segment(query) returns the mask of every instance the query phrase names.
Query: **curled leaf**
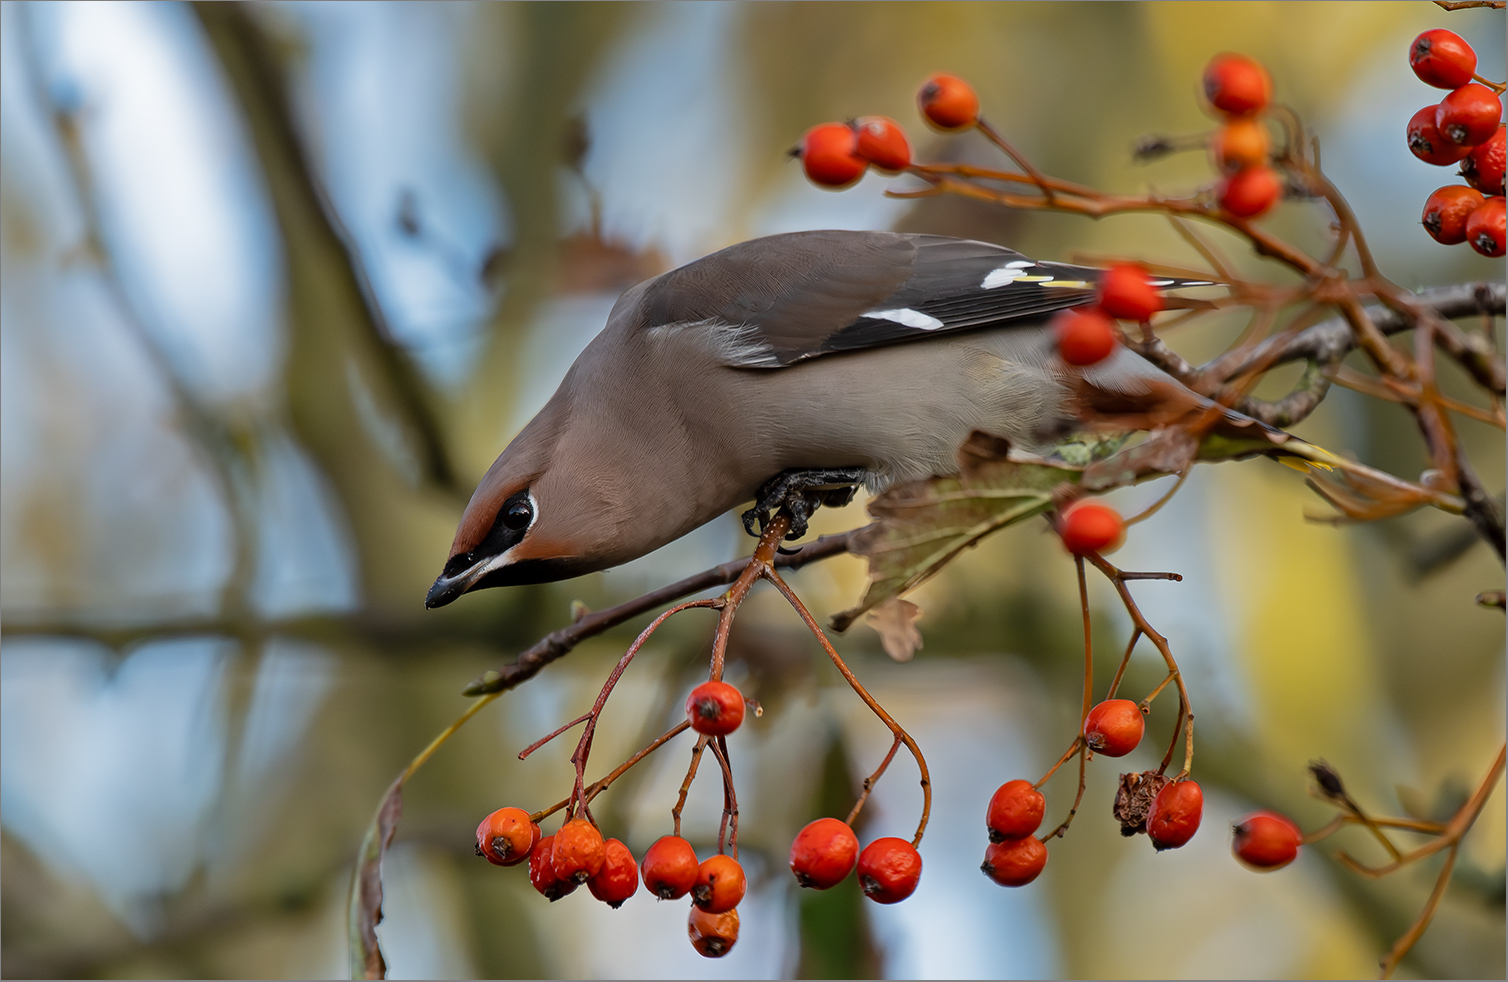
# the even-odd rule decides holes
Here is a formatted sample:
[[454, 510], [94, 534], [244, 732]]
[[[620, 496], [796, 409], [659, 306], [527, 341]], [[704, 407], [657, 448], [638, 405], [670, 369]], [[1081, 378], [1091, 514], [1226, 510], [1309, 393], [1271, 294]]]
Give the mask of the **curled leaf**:
[[922, 609], [916, 604], [898, 597], [891, 597], [878, 604], [866, 614], [866, 621], [879, 635], [883, 649], [896, 662], [908, 662], [917, 650], [923, 646], [922, 636], [915, 623], [922, 613]]
[[354, 875], [348, 911], [348, 940], [351, 956], [351, 978], [385, 979], [386, 965], [374, 930], [382, 919], [383, 887], [381, 877], [381, 861], [392, 841], [402, 810], [402, 789], [406, 773], [394, 780], [385, 793], [363, 838]]

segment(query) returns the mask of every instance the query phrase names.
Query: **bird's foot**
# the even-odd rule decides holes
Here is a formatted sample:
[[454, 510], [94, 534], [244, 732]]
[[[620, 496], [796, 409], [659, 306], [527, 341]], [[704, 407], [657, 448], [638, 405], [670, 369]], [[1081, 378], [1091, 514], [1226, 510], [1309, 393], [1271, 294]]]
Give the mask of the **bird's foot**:
[[[864, 482], [867, 471], [861, 467], [827, 469], [794, 469], [783, 471], [765, 483], [757, 493], [755, 506], [742, 514], [743, 525], [749, 534], [757, 536], [783, 507], [790, 515], [792, 524], [785, 540], [796, 540], [806, 535], [809, 518], [822, 505], [840, 507], [852, 501], [858, 486]], [[760, 531], [754, 529], [757, 521]]]

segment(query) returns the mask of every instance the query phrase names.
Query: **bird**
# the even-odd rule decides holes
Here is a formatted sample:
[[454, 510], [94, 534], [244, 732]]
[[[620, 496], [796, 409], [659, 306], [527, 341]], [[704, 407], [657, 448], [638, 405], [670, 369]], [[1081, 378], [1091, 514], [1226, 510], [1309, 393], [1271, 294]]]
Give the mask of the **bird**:
[[[786, 503], [798, 505], [794, 539], [817, 504], [844, 504], [860, 485], [875, 493], [905, 481], [958, 472], [957, 451], [976, 430], [1028, 452], [1044, 453], [1089, 417], [1119, 412], [1167, 422], [1212, 404], [1122, 344], [1095, 365], [1075, 369], [1059, 358], [1048, 321], [1059, 310], [1094, 302], [1098, 268], [1035, 260], [996, 243], [919, 233], [819, 230], [772, 235], [738, 243], [634, 286], [619, 297], [602, 330], [579, 355], [550, 399], [495, 459], [464, 509], [443, 570], [425, 597], [430, 609], [482, 588], [555, 581], [617, 566], [642, 556], [753, 499], [745, 525]], [[1202, 284], [1199, 280], [1153, 279], [1162, 290]]]

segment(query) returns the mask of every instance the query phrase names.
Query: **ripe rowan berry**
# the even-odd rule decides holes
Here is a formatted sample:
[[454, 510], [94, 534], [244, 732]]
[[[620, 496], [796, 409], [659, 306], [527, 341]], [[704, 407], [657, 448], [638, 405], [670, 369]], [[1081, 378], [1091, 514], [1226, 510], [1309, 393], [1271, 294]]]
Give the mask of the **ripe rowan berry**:
[[1233, 827], [1232, 851], [1235, 857], [1248, 867], [1258, 871], [1272, 871], [1283, 867], [1295, 860], [1302, 842], [1302, 833], [1288, 818], [1269, 811], [1260, 811], [1245, 818]]
[[1466, 222], [1466, 238], [1474, 250], [1485, 256], [1496, 258], [1505, 255], [1505, 199], [1500, 196], [1486, 198], [1483, 204], [1471, 213]]
[[495, 865], [511, 866], [525, 861], [540, 838], [540, 828], [530, 820], [529, 813], [517, 807], [505, 807], [492, 812], [478, 825], [476, 832], [476, 852]]
[[555, 836], [551, 835], [541, 838], [529, 855], [529, 874], [531, 883], [537, 891], [552, 902], [574, 891], [577, 886], [576, 882], [562, 879], [555, 874], [552, 857]]
[[828, 889], [845, 879], [854, 867], [858, 851], [858, 841], [853, 831], [846, 823], [834, 818], [821, 818], [810, 823], [799, 832], [792, 844], [789, 859], [790, 868], [801, 886], [817, 889]]
[[744, 697], [736, 687], [721, 681], [709, 681], [696, 687], [688, 697], [685, 706], [686, 714], [692, 728], [702, 734], [717, 736], [725, 735], [736, 730], [744, 719], [745, 711]]
[[1471, 186], [1484, 194], [1499, 195], [1504, 194], [1505, 152], [1505, 127], [1501, 123], [1494, 135], [1470, 151], [1461, 161], [1461, 173]]
[[737, 942], [739, 931], [739, 916], [736, 909], [718, 913], [710, 913], [693, 906], [688, 917], [688, 935], [695, 950], [704, 957], [719, 958], [727, 954]]
[[1485, 200], [1480, 192], [1462, 185], [1449, 185], [1438, 189], [1430, 195], [1425, 204], [1421, 219], [1422, 223], [1429, 235], [1442, 244], [1451, 245], [1466, 241], [1466, 225], [1469, 215]]
[[1031, 836], [1041, 824], [1045, 811], [1045, 797], [1026, 780], [1017, 779], [1004, 783], [992, 796], [987, 811], [987, 827], [991, 843]]
[[1154, 799], [1147, 818], [1147, 834], [1158, 851], [1180, 847], [1188, 842], [1197, 831], [1202, 815], [1202, 791], [1197, 783], [1188, 779], [1174, 781], [1164, 786]]
[[1153, 314], [1163, 309], [1163, 298], [1143, 268], [1135, 263], [1117, 263], [1107, 268], [1098, 285], [1098, 300], [1100, 308], [1111, 317], [1141, 322], [1149, 320]]
[[1477, 83], [1470, 83], [1454, 90], [1442, 99], [1436, 110], [1435, 127], [1448, 141], [1462, 147], [1471, 148], [1489, 139], [1497, 129], [1502, 117], [1501, 100], [1492, 89]]
[[676, 836], [665, 836], [655, 842], [644, 854], [642, 866], [642, 879], [647, 890], [662, 900], [678, 899], [690, 892], [696, 883], [699, 865], [694, 849], [686, 839]]
[[1477, 56], [1473, 48], [1457, 34], [1443, 29], [1433, 29], [1422, 33], [1414, 39], [1409, 50], [1409, 64], [1418, 78], [1427, 84], [1438, 88], [1455, 89], [1471, 81], [1477, 65]]
[[911, 149], [904, 131], [896, 121], [884, 116], [871, 115], [858, 118], [853, 125], [857, 136], [856, 155], [880, 170], [894, 172], [905, 170], [911, 164]]
[[860, 178], [867, 167], [867, 162], [856, 154], [857, 136], [852, 128], [842, 123], [833, 122], [820, 124], [809, 129], [794, 152], [801, 160], [805, 174], [813, 182], [823, 187], [840, 188], [850, 185]]
[[1111, 319], [1099, 307], [1084, 307], [1061, 311], [1053, 317], [1050, 326], [1053, 332], [1060, 357], [1068, 365], [1085, 366], [1097, 363], [1113, 353], [1117, 340], [1117, 331]]
[[1263, 165], [1245, 168], [1225, 178], [1217, 188], [1217, 200], [1224, 210], [1240, 218], [1254, 218], [1268, 211], [1282, 196], [1283, 190], [1281, 182], [1273, 168]]
[[740, 864], [730, 856], [717, 853], [700, 864], [692, 891], [693, 905], [709, 913], [719, 913], [731, 910], [743, 899], [747, 886], [745, 874]]
[[631, 851], [619, 840], [610, 837], [604, 844], [604, 861], [597, 874], [586, 881], [590, 891], [594, 897], [615, 909], [619, 907], [637, 891], [639, 883], [639, 871]]
[[1217, 130], [1210, 142], [1210, 151], [1216, 168], [1225, 173], [1232, 173], [1242, 169], [1267, 163], [1270, 151], [1270, 135], [1268, 129], [1259, 119], [1251, 117], [1237, 117], [1229, 120]]
[[1017, 887], [1029, 884], [1041, 873], [1048, 859], [1048, 852], [1044, 843], [1033, 836], [1027, 836], [1019, 839], [1008, 839], [988, 846], [980, 869], [984, 874], [1002, 886]]
[[1215, 109], [1233, 115], [1244, 115], [1258, 112], [1266, 106], [1271, 96], [1271, 78], [1263, 65], [1247, 56], [1231, 53], [1222, 53], [1213, 58], [1204, 71], [1203, 84], [1205, 96]]
[[1411, 152], [1419, 159], [1427, 163], [1439, 166], [1446, 166], [1460, 160], [1469, 152], [1468, 148], [1459, 146], [1446, 139], [1436, 128], [1435, 119], [1438, 106], [1432, 104], [1417, 111], [1410, 119], [1406, 129], [1407, 144]]
[[1100, 703], [1091, 709], [1083, 724], [1083, 735], [1088, 746], [1095, 752], [1108, 757], [1122, 757], [1134, 750], [1142, 738], [1145, 726], [1144, 717], [1136, 702], [1125, 699], [1111, 699]]
[[576, 818], [566, 822], [553, 838], [552, 863], [556, 876], [577, 885], [584, 883], [600, 871], [604, 860], [604, 842], [600, 832], [585, 818]]
[[896, 837], [884, 837], [872, 841], [860, 854], [857, 865], [858, 879], [865, 895], [879, 904], [894, 904], [906, 899], [916, 890], [922, 870], [922, 859], [910, 842]]
[[1066, 548], [1076, 555], [1112, 551], [1120, 545], [1124, 536], [1124, 522], [1115, 510], [1099, 502], [1085, 501], [1071, 507], [1063, 516], [1060, 533]]
[[945, 130], [957, 129], [974, 125], [978, 121], [979, 99], [972, 86], [958, 77], [946, 74], [935, 74], [919, 89], [918, 100], [921, 112], [932, 125]]

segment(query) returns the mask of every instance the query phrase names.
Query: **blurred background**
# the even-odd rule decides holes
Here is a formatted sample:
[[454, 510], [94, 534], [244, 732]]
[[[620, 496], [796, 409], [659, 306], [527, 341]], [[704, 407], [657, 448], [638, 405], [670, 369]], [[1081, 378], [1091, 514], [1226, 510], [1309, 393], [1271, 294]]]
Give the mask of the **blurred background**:
[[[1018, 215], [959, 200], [891, 201], [877, 174], [841, 194], [810, 187], [785, 153], [809, 124], [877, 111], [903, 122], [923, 159], [995, 161], [978, 136], [939, 137], [918, 123], [913, 92], [931, 71], [962, 73], [980, 90], [985, 114], [1048, 173], [1110, 190], [1186, 192], [1212, 180], [1199, 152], [1139, 166], [1130, 154], [1138, 135], [1201, 132], [1197, 73], [1222, 48], [1258, 56], [1321, 142], [1325, 168], [1354, 205], [1386, 273], [1408, 287], [1503, 277], [1503, 264], [1432, 243], [1418, 225], [1424, 197], [1451, 178], [1407, 153], [1404, 123], [1439, 94], [1413, 78], [1404, 55], [1418, 31], [1445, 25], [1474, 43], [1487, 77], [1504, 77], [1504, 14], [1409, 4], [494, 3], [6, 4], [0, 5], [4, 119], [0, 144], [0, 630], [0, 957], [6, 977], [344, 977], [344, 909], [355, 851], [382, 790], [414, 753], [465, 707], [464, 684], [568, 620], [573, 600], [599, 609], [749, 550], [732, 515], [630, 566], [562, 584], [485, 592], [433, 613], [421, 605], [476, 478], [539, 406], [627, 285], [740, 239], [802, 228], [894, 228], [985, 238], [1049, 259], [1141, 258], [1197, 267], [1199, 258], [1161, 219]], [[1293, 471], [1259, 460], [1198, 469], [1172, 504], [1135, 530], [1116, 561], [1127, 568], [1180, 570], [1183, 583], [1138, 583], [1136, 593], [1185, 666], [1195, 705], [1205, 827], [1188, 848], [1155, 856], [1145, 838], [1121, 839], [1108, 813], [1117, 767], [1097, 761], [1079, 818], [1035, 885], [1007, 892], [979, 875], [985, 802], [1003, 780], [1042, 774], [1076, 732], [1081, 648], [1073, 567], [1037, 522], [997, 535], [917, 592], [926, 646], [910, 664], [892, 664], [864, 625], [837, 640], [843, 653], [929, 754], [936, 796], [920, 890], [896, 908], [864, 903], [854, 883], [822, 894], [798, 890], [783, 866], [791, 836], [812, 817], [844, 813], [889, 742], [778, 599], [758, 593], [737, 622], [730, 675], [767, 710], [732, 739], [750, 887], [739, 945], [723, 961], [702, 961], [685, 941], [684, 909], [640, 894], [616, 912], [580, 894], [546, 905], [523, 875], [472, 856], [474, 825], [501, 804], [541, 808], [568, 792], [567, 739], [519, 763], [516, 751], [585, 708], [638, 623], [591, 642], [484, 711], [413, 779], [386, 872], [388, 917], [379, 930], [393, 976], [1365, 977], [1424, 902], [1437, 867], [1411, 868], [1375, 884], [1345, 873], [1320, 846], [1277, 875], [1252, 875], [1230, 859], [1228, 825], [1247, 809], [1273, 806], [1316, 828], [1331, 810], [1306, 796], [1308, 760], [1328, 759], [1363, 804], [1385, 813], [1449, 814], [1484, 774], [1504, 734], [1504, 619], [1472, 598], [1502, 585], [1502, 567], [1459, 521], [1435, 512], [1339, 529], [1304, 520], [1325, 510]], [[1499, 790], [1467, 843], [1450, 893], [1403, 975], [1504, 976], [1504, 804]], [[658, 634], [611, 700], [593, 756], [604, 769], [665, 728], [703, 667], [712, 623], [689, 613]], [[1299, 433], [1409, 478], [1427, 465], [1412, 420], [1401, 408], [1336, 390]], [[598, 819], [638, 853], [664, 833], [691, 741], [682, 737], [600, 799]], [[860, 838], [910, 833], [920, 801], [913, 766], [899, 758], [865, 813]], [[792, 577], [819, 617], [854, 603], [863, 565], [845, 556]], [[687, 836], [713, 849], [721, 796], [705, 774], [687, 806]], [[1097, 643], [1111, 669], [1129, 629], [1111, 594], [1095, 588]], [[1241, 325], [1213, 320], [1168, 337], [1190, 359], [1210, 357]], [[1502, 486], [1502, 432], [1462, 420], [1477, 469]], [[1295, 202], [1268, 223], [1314, 249], [1327, 233], [1314, 207]], [[1174, 710], [1161, 704], [1128, 770], [1154, 766]], [[1143, 694], [1161, 677], [1149, 648], [1133, 660], [1129, 689]], [[818, 532], [863, 524], [862, 504], [818, 515]], [[1053, 823], [1073, 800], [1068, 769], [1046, 789]], [[1161, 482], [1114, 496], [1129, 510], [1166, 490]], [[1378, 862], [1375, 844], [1343, 834], [1338, 845]], [[1237, 263], [1253, 276], [1283, 276], [1249, 256]]]

